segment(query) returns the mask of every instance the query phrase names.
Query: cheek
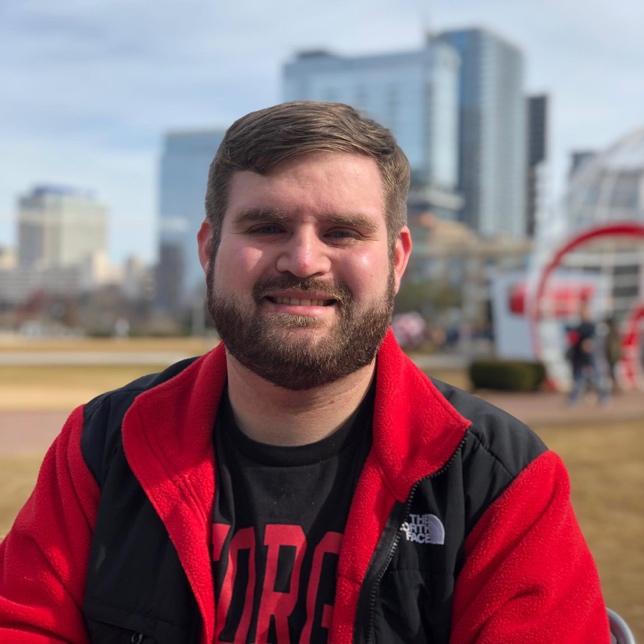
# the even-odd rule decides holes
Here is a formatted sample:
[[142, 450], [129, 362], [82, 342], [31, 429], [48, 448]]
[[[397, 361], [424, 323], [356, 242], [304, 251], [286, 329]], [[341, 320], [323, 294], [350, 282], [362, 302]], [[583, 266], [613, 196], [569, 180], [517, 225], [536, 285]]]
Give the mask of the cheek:
[[260, 249], [247, 246], [223, 245], [219, 248], [215, 261], [215, 274], [221, 278], [217, 282], [225, 288], [227, 285], [234, 286], [242, 286], [246, 284], [253, 284], [265, 268], [266, 260], [265, 254]]
[[389, 271], [389, 259], [387, 254], [375, 253], [365, 251], [351, 257], [345, 264], [341, 279], [346, 282], [350, 289], [356, 297], [368, 297], [372, 294], [380, 294], [386, 284]]

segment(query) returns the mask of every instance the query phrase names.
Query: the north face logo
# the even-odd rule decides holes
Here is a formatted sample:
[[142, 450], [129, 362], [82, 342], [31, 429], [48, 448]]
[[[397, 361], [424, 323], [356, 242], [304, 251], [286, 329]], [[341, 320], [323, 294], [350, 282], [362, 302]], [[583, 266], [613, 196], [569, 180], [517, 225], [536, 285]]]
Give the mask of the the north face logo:
[[443, 545], [445, 538], [445, 530], [443, 525], [439, 518], [433, 514], [410, 514], [408, 521], [403, 522], [401, 529], [405, 534], [407, 541], [423, 544], [430, 544]]

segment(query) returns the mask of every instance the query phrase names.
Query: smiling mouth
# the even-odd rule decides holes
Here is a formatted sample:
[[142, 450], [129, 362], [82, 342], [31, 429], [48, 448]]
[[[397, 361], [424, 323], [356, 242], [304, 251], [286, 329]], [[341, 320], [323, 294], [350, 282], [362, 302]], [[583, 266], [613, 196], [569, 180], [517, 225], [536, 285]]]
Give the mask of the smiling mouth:
[[336, 299], [311, 299], [288, 297], [267, 296], [266, 299], [275, 304], [281, 305], [298, 306], [306, 307], [315, 306], [331, 306], [336, 303]]

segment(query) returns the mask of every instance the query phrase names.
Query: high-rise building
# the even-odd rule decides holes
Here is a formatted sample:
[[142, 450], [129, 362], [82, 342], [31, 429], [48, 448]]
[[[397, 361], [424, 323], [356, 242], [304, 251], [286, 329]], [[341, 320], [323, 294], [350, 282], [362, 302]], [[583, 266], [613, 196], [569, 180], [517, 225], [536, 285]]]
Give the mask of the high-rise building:
[[539, 214], [544, 208], [546, 185], [545, 167], [548, 159], [548, 99], [547, 95], [528, 96], [526, 100], [527, 114], [527, 138], [528, 142], [527, 153], [526, 212], [526, 232], [529, 237], [535, 235]]
[[160, 167], [160, 187], [159, 210], [160, 219], [159, 242], [159, 262], [156, 279], [157, 302], [166, 310], [176, 310], [193, 304], [195, 298], [201, 297], [204, 281], [202, 269], [199, 263], [196, 244], [196, 235], [205, 213], [204, 204], [209, 166], [224, 135], [224, 130], [210, 130], [184, 131], [169, 132], [165, 135]]
[[4, 246], [0, 246], [0, 270], [13, 270], [16, 265], [16, 255], [15, 250], [11, 247]]
[[442, 32], [437, 38], [457, 49], [461, 60], [460, 72], [459, 125], [459, 187], [465, 200], [461, 219], [483, 236], [505, 235], [515, 239], [525, 235], [526, 129], [525, 123], [526, 115], [524, 96], [524, 64], [522, 50], [490, 31], [478, 28]]
[[597, 150], [573, 150], [570, 154], [570, 160], [568, 172], [568, 179], [571, 180], [575, 174], [581, 167], [594, 158], [597, 154]]
[[343, 56], [324, 51], [301, 52], [283, 67], [283, 99], [288, 100], [316, 100], [348, 103], [390, 129], [409, 159], [412, 170], [412, 199], [423, 202], [421, 206], [445, 217], [455, 217], [462, 202], [455, 190], [458, 178], [457, 156], [458, 116], [458, 57], [449, 45], [429, 39], [423, 48], [407, 52], [359, 56]]
[[27, 195], [20, 197], [18, 205], [18, 261], [21, 269], [45, 269], [66, 267], [78, 265], [97, 253], [105, 253], [107, 246], [107, 216], [105, 207], [98, 202], [90, 192], [65, 187], [49, 186], [37, 186]]

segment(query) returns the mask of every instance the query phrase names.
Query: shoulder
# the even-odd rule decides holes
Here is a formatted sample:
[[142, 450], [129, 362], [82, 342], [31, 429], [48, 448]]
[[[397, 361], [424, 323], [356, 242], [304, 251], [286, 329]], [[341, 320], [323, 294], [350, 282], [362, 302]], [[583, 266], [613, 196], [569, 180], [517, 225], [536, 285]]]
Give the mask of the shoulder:
[[445, 473], [456, 488], [461, 490], [467, 500], [466, 521], [466, 531], [471, 530], [489, 506], [519, 479], [531, 466], [550, 452], [542, 441], [527, 425], [503, 410], [467, 392], [438, 381], [432, 381], [450, 404], [471, 423], [459, 450]]
[[99, 483], [103, 480], [105, 469], [115, 450], [119, 447], [121, 439], [120, 433], [123, 419], [134, 401], [141, 393], [148, 391], [175, 377], [191, 364], [196, 358], [190, 358], [173, 364], [162, 372], [145, 375], [117, 389], [101, 394], [87, 403], [83, 408], [83, 429], [81, 437], [81, 449], [84, 459], [93, 475]]
[[433, 383], [444, 397], [460, 414], [471, 422], [464, 446], [464, 451], [476, 451], [497, 461], [511, 476], [515, 476], [537, 457], [547, 450], [541, 439], [524, 423], [505, 411], [474, 395], [440, 381], [432, 379]]

